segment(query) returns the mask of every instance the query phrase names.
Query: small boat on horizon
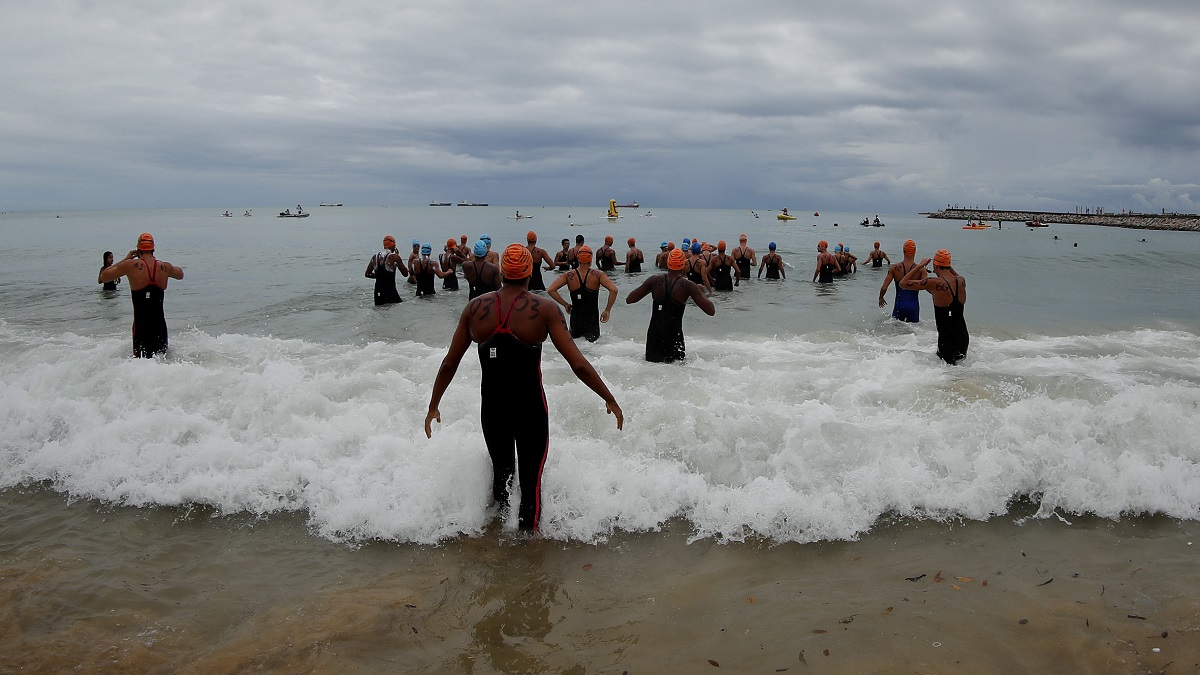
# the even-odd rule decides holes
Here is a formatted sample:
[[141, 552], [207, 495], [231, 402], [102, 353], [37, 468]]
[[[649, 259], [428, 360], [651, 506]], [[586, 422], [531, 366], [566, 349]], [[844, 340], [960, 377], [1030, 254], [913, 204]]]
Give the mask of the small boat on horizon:
[[443, 202], [431, 201], [428, 206], [435, 207], [448, 207], [452, 206], [452, 202]]
[[619, 208], [627, 208], [636, 209], [640, 208], [639, 204], [636, 200], [627, 204], [616, 205]]
[[466, 206], [472, 206], [485, 207], [489, 205], [488, 203], [477, 203], [471, 202], [461, 201], [456, 205], [461, 207]]
[[329, 203], [323, 202], [318, 205], [321, 207], [341, 207], [344, 205], [341, 203]]
[[1035, 220], [1026, 221], [1026, 227], [1048, 227], [1048, 224], [1043, 223], [1040, 219]]

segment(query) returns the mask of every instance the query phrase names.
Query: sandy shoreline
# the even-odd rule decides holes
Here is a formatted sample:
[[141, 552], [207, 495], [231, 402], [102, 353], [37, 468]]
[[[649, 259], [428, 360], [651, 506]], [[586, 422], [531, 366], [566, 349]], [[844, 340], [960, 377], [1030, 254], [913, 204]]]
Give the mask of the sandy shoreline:
[[9, 516], [0, 529], [0, 672], [57, 672], [82, 666], [89, 672], [460, 672], [681, 673], [710, 672], [1195, 672], [1200, 666], [1200, 526], [1161, 518], [1036, 520], [1017, 525], [1013, 514], [986, 522], [944, 523], [904, 520], [881, 526], [860, 541], [796, 544], [688, 542], [686, 523], [674, 523], [661, 533], [621, 534], [600, 545], [528, 539], [500, 531], [435, 547], [377, 543], [355, 549], [310, 537], [300, 516], [214, 518], [200, 511], [115, 509], [35, 489], [0, 492], [0, 505]]

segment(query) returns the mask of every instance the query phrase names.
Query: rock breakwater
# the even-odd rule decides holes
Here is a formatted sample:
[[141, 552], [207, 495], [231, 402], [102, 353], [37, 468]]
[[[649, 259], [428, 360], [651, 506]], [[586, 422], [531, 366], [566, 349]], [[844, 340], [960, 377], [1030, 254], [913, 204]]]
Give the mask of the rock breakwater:
[[1044, 223], [1062, 223], [1096, 225], [1135, 229], [1193, 231], [1200, 232], [1200, 214], [1137, 214], [1133, 213], [1111, 214], [1091, 214], [1013, 211], [981, 209], [946, 209], [941, 211], [925, 213], [929, 218], [957, 220], [981, 220], [987, 222], [1012, 223], [1023, 224], [1029, 221], [1040, 221]]

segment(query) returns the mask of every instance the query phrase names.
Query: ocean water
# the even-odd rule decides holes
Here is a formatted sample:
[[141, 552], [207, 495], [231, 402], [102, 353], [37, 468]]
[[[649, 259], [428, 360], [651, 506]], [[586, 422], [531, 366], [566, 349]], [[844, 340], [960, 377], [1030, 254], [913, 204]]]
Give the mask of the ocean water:
[[[761, 257], [772, 240], [788, 265], [786, 282], [756, 280], [715, 298], [714, 318], [692, 307], [685, 314], [686, 364], [647, 364], [642, 357], [650, 303], [626, 305], [623, 297], [647, 275], [615, 274], [621, 295], [599, 342], [580, 345], [626, 411], [623, 432], [548, 344], [542, 358], [552, 440], [544, 477], [544, 537], [593, 544], [622, 533], [656, 532], [676, 522], [690, 540], [795, 542], [856, 541], [892, 519], [989, 521], [1028, 499], [1034, 518], [1165, 516], [1191, 522], [1200, 517], [1200, 236], [1065, 225], [1031, 231], [1017, 223], [981, 232], [917, 215], [880, 214], [883, 229], [856, 225], [871, 213], [823, 213], [784, 223], [767, 209], [725, 211], [641, 208], [609, 223], [602, 207], [314, 207], [306, 220], [273, 218], [279, 208], [253, 208], [254, 217], [219, 218], [222, 209], [0, 214], [0, 280], [0, 490], [59, 494], [62, 500], [285, 521], [300, 517], [312, 534], [340, 545], [381, 541], [427, 545], [484, 534], [495, 516], [486, 503], [490, 471], [478, 420], [478, 363], [469, 352], [441, 406], [443, 422], [428, 441], [421, 430], [432, 382], [466, 298], [466, 291], [419, 299], [402, 283], [402, 304], [375, 308], [363, 270], [385, 234], [439, 244], [450, 236], [491, 234], [499, 249], [533, 229], [550, 254], [581, 233], [594, 248], [610, 233], [620, 253], [631, 235], [650, 257], [662, 240], [735, 240], [744, 231]], [[874, 240], [896, 261], [907, 238], [918, 242], [918, 259], [946, 247], [968, 283], [969, 358], [954, 368], [936, 359], [931, 299], [924, 294], [920, 325], [896, 323], [875, 303], [884, 272], [866, 267], [828, 287], [811, 284], [817, 240], [847, 244], [864, 262]], [[94, 278], [106, 248], [121, 257], [143, 230], [155, 234], [160, 258], [184, 267], [186, 279], [171, 282], [166, 303], [172, 350], [154, 361], [129, 359], [130, 304], [125, 286], [116, 294], [101, 292]]]

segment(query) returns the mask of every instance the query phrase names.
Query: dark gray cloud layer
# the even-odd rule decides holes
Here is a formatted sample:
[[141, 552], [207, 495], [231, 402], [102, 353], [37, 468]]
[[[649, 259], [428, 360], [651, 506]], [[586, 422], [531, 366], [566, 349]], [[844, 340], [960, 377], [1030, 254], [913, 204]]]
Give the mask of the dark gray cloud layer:
[[0, 209], [289, 204], [330, 199], [362, 204], [409, 204], [466, 198], [501, 204], [602, 204], [612, 197], [665, 206], [913, 211], [954, 203], [1073, 210], [1076, 206], [1197, 211], [1200, 134], [1200, 6], [1184, 2], [949, 2], [945, 1], [806, 3], [784, 2], [489, 2], [385, 3], [346, 1], [160, 3], [52, 0], [9, 7], [0, 30], [4, 103], [0, 108]]

